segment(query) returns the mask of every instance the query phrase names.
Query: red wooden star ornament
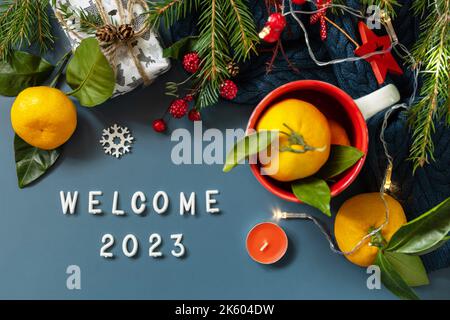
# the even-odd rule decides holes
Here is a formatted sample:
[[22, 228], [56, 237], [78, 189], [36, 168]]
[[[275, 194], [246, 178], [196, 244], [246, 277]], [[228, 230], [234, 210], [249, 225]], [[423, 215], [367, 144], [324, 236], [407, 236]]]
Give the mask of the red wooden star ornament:
[[[389, 35], [382, 36], [378, 36], [371, 30], [363, 22], [359, 22], [358, 27], [361, 39], [363, 44], [355, 49], [354, 53], [358, 56], [362, 56], [377, 51], [387, 50], [391, 45], [391, 40]], [[379, 84], [381, 84], [385, 81], [386, 75], [388, 71], [394, 74], [401, 75], [403, 72], [390, 52], [386, 52], [388, 53], [374, 55], [365, 59], [370, 63], [375, 76]]]

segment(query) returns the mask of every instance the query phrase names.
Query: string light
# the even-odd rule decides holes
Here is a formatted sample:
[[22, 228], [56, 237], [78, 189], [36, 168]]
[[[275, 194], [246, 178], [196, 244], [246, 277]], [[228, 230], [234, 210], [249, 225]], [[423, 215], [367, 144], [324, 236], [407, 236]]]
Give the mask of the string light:
[[[384, 177], [380, 185], [379, 193], [385, 209], [385, 220], [380, 226], [367, 233], [350, 251], [342, 251], [338, 249], [329, 230], [325, 227], [323, 222], [311, 215], [306, 213], [296, 213], [284, 212], [277, 208], [273, 210], [273, 219], [278, 222], [282, 219], [299, 219], [312, 221], [319, 229], [329, 243], [331, 250], [335, 253], [342, 255], [350, 255], [356, 251], [370, 239], [383, 229], [389, 223], [389, 209], [385, 195], [388, 191], [389, 193], [393, 187], [392, 177], [393, 167], [393, 159], [388, 150], [387, 143], [385, 139], [385, 132], [390, 116], [395, 110], [402, 109], [407, 109], [414, 101], [417, 92], [418, 84], [418, 77], [420, 65], [416, 62], [410, 52], [404, 45], [400, 43], [393, 27], [389, 16], [380, 9], [380, 20], [390, 37], [391, 41], [391, 46], [385, 50], [376, 51], [359, 57], [351, 57], [336, 59], [328, 61], [319, 61], [314, 54], [309, 41], [309, 37], [306, 29], [304, 25], [296, 14], [306, 14], [310, 15], [332, 8], [338, 8], [352, 15], [362, 19], [366, 18], [361, 11], [355, 9], [344, 5], [336, 4], [330, 4], [316, 10], [310, 11], [294, 10], [292, 0], [288, 0], [290, 9], [286, 11], [286, 0], [283, 0], [282, 8], [282, 14], [285, 16], [290, 15], [298, 24], [303, 32], [309, 55], [314, 62], [319, 66], [323, 66], [366, 59], [375, 55], [384, 54], [393, 50], [405, 60], [409, 60], [412, 66], [410, 69], [413, 74], [413, 91], [407, 103], [403, 103], [397, 104], [389, 108], [385, 113], [379, 137], [387, 160], [387, 164]], [[343, 32], [343, 30], [334, 23], [332, 23], [337, 29]], [[349, 38], [348, 34], [344, 31], [344, 34]], [[357, 45], [354, 39], [352, 42]], [[373, 14], [370, 18], [374, 18]]]

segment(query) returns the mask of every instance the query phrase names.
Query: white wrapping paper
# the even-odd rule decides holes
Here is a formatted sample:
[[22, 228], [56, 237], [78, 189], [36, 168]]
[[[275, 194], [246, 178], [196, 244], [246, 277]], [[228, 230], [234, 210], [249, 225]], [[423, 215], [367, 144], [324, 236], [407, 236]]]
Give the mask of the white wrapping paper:
[[[114, 96], [124, 94], [143, 84], [147, 85], [170, 68], [170, 64], [169, 60], [163, 57], [163, 51], [156, 33], [152, 31], [148, 30], [141, 37], [136, 37], [130, 42], [132, 47], [131, 52], [126, 44], [118, 45], [115, 53], [116, 81]], [[145, 17], [140, 15], [146, 9], [139, 5], [133, 5], [132, 13], [127, 11], [128, 0], [101, 0], [101, 9], [104, 9], [112, 23], [119, 25], [129, 23], [133, 20], [134, 30], [141, 30]], [[96, 36], [91, 34], [87, 34], [80, 31], [78, 19], [68, 19], [61, 23], [62, 14], [57, 15], [65, 33], [68, 37], [72, 48], [75, 49], [83, 38]], [[95, 0], [57, 0], [54, 10], [57, 14], [61, 4], [69, 5], [72, 10], [77, 10], [81, 8], [87, 12], [95, 14], [99, 14], [99, 7]], [[132, 54], [141, 66], [141, 72], [144, 71], [147, 79], [146, 84], [140, 73]], [[121, 3], [123, 15], [126, 21], [121, 21], [118, 8]]]

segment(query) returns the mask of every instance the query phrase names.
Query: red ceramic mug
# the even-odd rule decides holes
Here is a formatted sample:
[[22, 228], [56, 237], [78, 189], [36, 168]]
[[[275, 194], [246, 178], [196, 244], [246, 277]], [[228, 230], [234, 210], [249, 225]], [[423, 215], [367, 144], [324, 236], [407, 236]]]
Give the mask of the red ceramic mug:
[[[284, 85], [272, 91], [257, 105], [248, 122], [247, 131], [254, 130], [259, 119], [267, 109], [279, 101], [289, 98], [294, 98], [306, 101], [314, 105], [328, 118], [334, 119], [344, 127], [349, 137], [352, 146], [357, 148], [366, 154], [368, 149], [368, 132], [365, 119], [369, 118], [376, 113], [394, 104], [400, 100], [400, 96], [396, 87], [390, 84], [364, 97], [354, 100], [349, 95], [339, 88], [328, 83], [314, 80], [299, 80]], [[294, 202], [300, 202], [292, 192], [289, 183], [282, 183], [262, 174], [258, 164], [251, 164], [251, 170], [260, 183], [272, 193], [286, 200]], [[331, 197], [337, 196], [355, 180], [365, 161], [365, 155], [357, 163], [340, 175], [336, 181], [330, 185]]]

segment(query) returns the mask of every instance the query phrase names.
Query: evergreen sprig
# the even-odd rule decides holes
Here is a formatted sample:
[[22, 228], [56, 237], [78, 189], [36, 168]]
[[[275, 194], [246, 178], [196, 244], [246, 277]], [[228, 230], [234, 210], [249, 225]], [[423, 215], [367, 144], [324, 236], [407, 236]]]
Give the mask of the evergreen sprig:
[[227, 27], [227, 20], [226, 9], [228, 0], [201, 0], [201, 11], [198, 23], [200, 32], [198, 40], [194, 48], [201, 58], [201, 64], [197, 76], [197, 85], [199, 88], [199, 95], [197, 101], [197, 107], [202, 108], [214, 104], [218, 101], [220, 83], [228, 76], [227, 66], [227, 62], [231, 60], [230, 55], [229, 44], [226, 36], [228, 32]]
[[85, 10], [81, 8], [77, 9], [73, 9], [68, 3], [62, 3], [57, 7], [58, 11], [62, 14], [62, 18], [67, 21], [68, 20], [76, 20], [79, 24], [79, 30], [85, 33], [90, 34], [94, 34], [98, 28], [103, 26], [104, 23], [99, 13], [96, 14]]
[[30, 46], [37, 43], [41, 51], [44, 52], [52, 48], [54, 41], [54, 37], [51, 29], [50, 18], [47, 11], [49, 0], [3, 0], [0, 5], [0, 60], [7, 60], [11, 54], [13, 50], [20, 49], [23, 45]]
[[228, 12], [227, 21], [227, 29], [230, 34], [229, 41], [235, 58], [237, 62], [248, 59], [252, 52], [256, 53], [256, 47], [255, 45], [259, 40], [254, 22], [245, 0], [230, 0], [225, 2], [227, 3], [226, 11]]
[[434, 121], [439, 120], [446, 116], [446, 121], [450, 126], [450, 102], [449, 98], [450, 82], [449, 71], [450, 73], [450, 28], [449, 24], [450, 16], [450, 0], [416, 0], [413, 7], [416, 14], [427, 15], [421, 24], [421, 34], [413, 49], [413, 55], [417, 63], [421, 65], [421, 72], [423, 83], [420, 92], [420, 98], [416, 104], [411, 107], [409, 118], [412, 131], [412, 143], [410, 151], [410, 158], [414, 164], [414, 170], [433, 160], [434, 147], [432, 136], [435, 130]]
[[[248, 59], [256, 50], [256, 44], [259, 40], [253, 18], [248, 8], [246, 0], [164, 0], [160, 2], [149, 2], [148, 22], [152, 25], [158, 25], [163, 19], [166, 27], [170, 27], [178, 20], [196, 11], [200, 12], [197, 22], [199, 34], [193, 49], [197, 52], [201, 60], [201, 65], [193, 80], [194, 86], [192, 92], [197, 95], [196, 108], [200, 109], [218, 102], [220, 84], [226, 79], [230, 77], [227, 65], [231, 62], [239, 62]], [[168, 92], [173, 94], [173, 89]]]
[[201, 0], [163, 0], [158, 2], [152, 1], [148, 1], [149, 6], [150, 10], [146, 13], [148, 16], [148, 21], [151, 26], [158, 26], [162, 18], [167, 29], [177, 21], [186, 17], [190, 13], [197, 9]]
[[397, 0], [361, 0], [361, 2], [367, 6], [369, 6], [373, 5], [377, 6], [382, 10], [386, 12], [390, 17], [395, 17], [396, 13], [395, 9], [400, 7], [400, 5]]

